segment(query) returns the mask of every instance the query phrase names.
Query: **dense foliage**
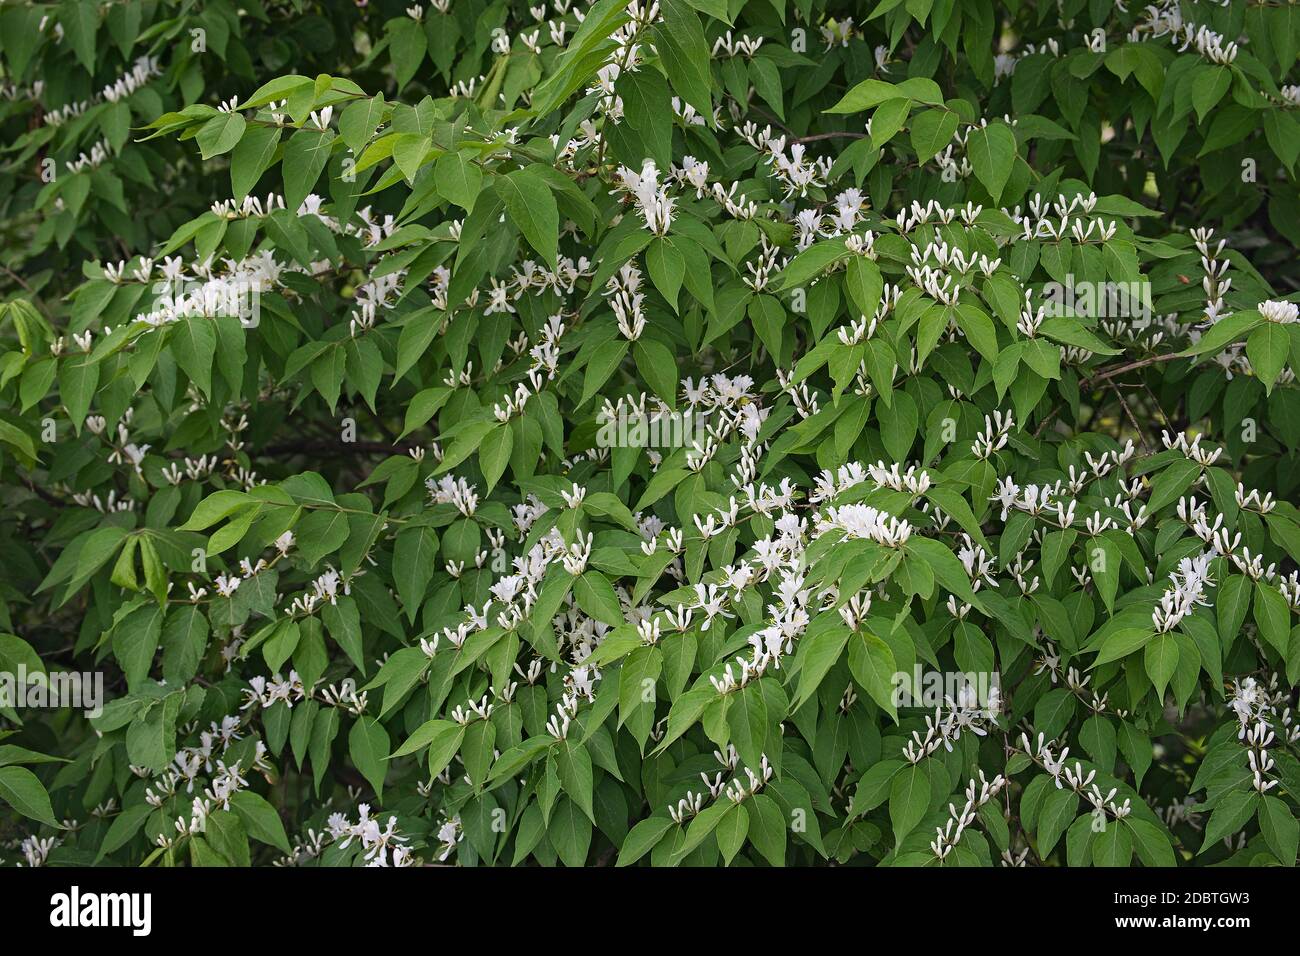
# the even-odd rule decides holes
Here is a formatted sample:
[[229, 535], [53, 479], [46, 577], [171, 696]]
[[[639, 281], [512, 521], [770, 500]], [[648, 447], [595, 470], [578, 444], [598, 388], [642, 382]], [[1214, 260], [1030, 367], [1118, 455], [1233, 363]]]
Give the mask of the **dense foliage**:
[[1296, 864], [1300, 805], [1299, 511], [1300, 215], [1300, 6], [1285, 0], [1124, 4], [1101, 0], [611, 0], [372, 2], [68, 0], [0, 5], [0, 675], [0, 853], [18, 864], [1113, 865]]

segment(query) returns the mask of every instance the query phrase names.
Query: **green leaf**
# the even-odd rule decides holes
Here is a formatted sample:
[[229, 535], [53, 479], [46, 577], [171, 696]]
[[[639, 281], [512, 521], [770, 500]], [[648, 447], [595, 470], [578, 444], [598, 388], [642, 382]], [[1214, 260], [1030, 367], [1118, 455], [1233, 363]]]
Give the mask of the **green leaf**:
[[592, 822], [595, 822], [593, 802], [594, 788], [594, 774], [591, 756], [585, 747], [567, 740], [554, 749], [555, 763], [561, 785], [564, 791]]
[[425, 526], [415, 526], [403, 530], [396, 537], [393, 559], [393, 577], [408, 620], [413, 623], [418, 612], [422, 606], [428, 585], [437, 567], [435, 560], [439, 545], [439, 538], [432, 528]]
[[1101, 647], [1097, 657], [1090, 669], [1112, 661], [1120, 659], [1144, 647], [1155, 636], [1150, 629], [1138, 628], [1120, 628], [1108, 634]]
[[851, 633], [846, 627], [832, 626], [805, 635], [798, 643], [795, 666], [799, 674], [798, 691], [791, 705], [791, 712], [797, 711], [816, 691], [824, 677], [839, 660], [848, 642]]
[[629, 19], [624, 11], [629, 0], [598, 0], [587, 11], [582, 23], [555, 63], [555, 71], [534, 89], [531, 107], [534, 116], [540, 119], [548, 114], [564, 101], [607, 62], [606, 52], [611, 45], [610, 36]]
[[415, 75], [425, 57], [428, 42], [425, 32], [419, 23], [407, 17], [400, 17], [389, 22], [389, 38], [393, 65], [399, 89], [405, 87]]
[[176, 754], [176, 721], [179, 713], [181, 693], [176, 692], [151, 705], [128, 726], [126, 738], [127, 757], [132, 763], [161, 773], [170, 763]]
[[387, 755], [390, 750], [389, 736], [378, 720], [361, 717], [356, 720], [349, 734], [349, 752], [354, 764], [374, 790], [379, 800], [383, 801], [383, 786], [387, 768]]
[[1111, 867], [1127, 867], [1130, 863], [1133, 850], [1133, 842], [1132, 831], [1120, 821], [1111, 821], [1100, 833], [1096, 833], [1092, 841], [1091, 857], [1096, 866]]
[[509, 461], [513, 446], [514, 432], [507, 421], [487, 432], [479, 446], [479, 464], [484, 476], [488, 494], [494, 488], [504, 472]]
[[282, 821], [274, 808], [262, 797], [250, 790], [241, 790], [230, 797], [230, 805], [242, 820], [250, 837], [277, 848], [283, 853], [288, 855], [291, 851]]
[[16, 811], [25, 816], [56, 828], [60, 827], [54, 816], [48, 793], [37, 777], [30, 770], [17, 766], [0, 767], [0, 798]]
[[280, 139], [280, 130], [274, 127], [256, 126], [246, 130], [232, 152], [230, 172], [232, 193], [236, 199], [241, 200], [251, 192], [273, 161]]
[[528, 167], [498, 178], [495, 183], [510, 219], [528, 242], [541, 256], [547, 266], [554, 269], [556, 263], [559, 223], [558, 207], [548, 183]]
[[585, 865], [592, 838], [593, 825], [587, 815], [571, 800], [564, 800], [556, 807], [547, 830], [548, 838], [565, 865], [571, 867], [579, 867]]
[[246, 122], [243, 116], [237, 112], [221, 113], [205, 123], [196, 136], [196, 140], [200, 148], [202, 158], [206, 160], [232, 150], [240, 141], [245, 132]]
[[1060, 837], [1074, 821], [1078, 805], [1078, 796], [1070, 789], [1056, 789], [1052, 787], [1048, 792], [1039, 811], [1037, 822], [1037, 854], [1043, 860], [1050, 854]]
[[799, 286], [818, 276], [835, 263], [846, 258], [851, 254], [844, 244], [843, 239], [832, 239], [815, 243], [795, 256], [784, 268], [778, 276], [776, 283], [768, 287], [778, 291], [785, 291]]
[[772, 865], [778, 867], [785, 866], [788, 832], [787, 821], [778, 804], [774, 798], [765, 793], [757, 793], [744, 803], [749, 812], [748, 827], [748, 836], [750, 841], [763, 857]]
[[729, 865], [743, 845], [749, 829], [749, 813], [742, 804], [736, 804], [721, 819], [715, 831], [718, 844], [724, 865]]
[[1165, 633], [1157, 635], [1145, 645], [1144, 660], [1146, 673], [1154, 684], [1157, 698], [1163, 702], [1165, 690], [1177, 667], [1179, 656], [1178, 645], [1172, 634]]
[[889, 801], [889, 813], [896, 845], [900, 844], [924, 817], [929, 806], [931, 794], [931, 783], [926, 761], [905, 767], [892, 778]]
[[[640, 136], [650, 158], [654, 160], [659, 168], [666, 170], [672, 164], [672, 143], [673, 117], [668, 83], [657, 70], [639, 70], [635, 72], [624, 72], [619, 76], [616, 88], [623, 102], [624, 122]], [[635, 161], [646, 157], [632, 157]]]
[[913, 108], [912, 100], [905, 98], [889, 99], [875, 108], [872, 118], [871, 141], [875, 147], [879, 149], [888, 143], [904, 125]]
[[1235, 640], [1248, 613], [1253, 593], [1250, 580], [1242, 574], [1227, 576], [1218, 589], [1215, 602], [1219, 637], [1225, 649]]
[[161, 637], [164, 609], [156, 604], [146, 604], [130, 614], [114, 629], [112, 643], [114, 654], [126, 675], [129, 688], [134, 691], [143, 685], [151, 667]]
[[928, 109], [914, 116], [911, 123], [910, 142], [920, 161], [928, 162], [941, 152], [952, 142], [958, 126], [958, 115], [954, 112], [942, 109]]
[[1285, 326], [1275, 322], [1266, 322], [1251, 333], [1247, 339], [1246, 352], [1257, 377], [1264, 383], [1267, 392], [1271, 393], [1275, 382], [1288, 361], [1291, 350], [1291, 341]]
[[141, 831], [145, 821], [155, 809], [147, 803], [141, 802], [125, 808], [113, 820], [104, 836], [96, 855], [96, 863], [125, 845]]
[[473, 152], [466, 150], [458, 152], [448, 152], [439, 157], [434, 166], [434, 179], [440, 194], [453, 203], [470, 212], [481, 189], [482, 177], [481, 168], [472, 160]]
[[89, 0], [67, 0], [58, 7], [57, 22], [78, 61], [88, 73], [95, 74], [95, 65], [96, 34], [99, 24], [99, 12], [97, 6]]
[[1181, 355], [1188, 357], [1217, 353], [1242, 337], [1264, 321], [1259, 312], [1254, 310], [1245, 310], [1220, 318], [1199, 339], [1196, 343], [1183, 351]]
[[[662, 671], [663, 653], [659, 648], [642, 646], [634, 631], [629, 628], [637, 643], [624, 660], [619, 672], [619, 726], [623, 725], [643, 710], [651, 718], [654, 713], [656, 700], [655, 685]], [[645, 737], [638, 728], [638, 743], [643, 746]], [[608, 640], [602, 644], [602, 649], [613, 642]], [[649, 722], [643, 725], [648, 735]]]
[[[459, 751], [465, 737], [465, 726], [458, 724], [446, 725], [450, 722], [442, 721], [430, 721], [441, 725], [428, 741], [428, 770], [430, 778], [437, 776], [450, 764], [455, 755]], [[428, 728], [428, 723], [422, 729]]]
[[956, 307], [953, 318], [969, 342], [979, 354], [991, 362], [996, 360], [998, 353], [998, 345], [995, 327], [990, 317], [976, 305], [964, 303]]
[[281, 620], [261, 645], [262, 654], [268, 669], [274, 674], [279, 673], [283, 666], [293, 655], [301, 640], [303, 627], [295, 620], [286, 618]]
[[1015, 135], [1005, 123], [996, 121], [983, 128], [972, 131], [968, 137], [966, 147], [975, 175], [995, 201], [999, 200], [1012, 171], [1017, 154]]
[[403, 438], [411, 432], [427, 423], [447, 402], [452, 394], [452, 389], [442, 386], [437, 386], [420, 391], [407, 404], [404, 427], [399, 438]]
[[879, 309], [883, 287], [883, 279], [879, 268], [875, 262], [862, 256], [856, 256], [849, 261], [846, 271], [845, 286], [852, 301], [863, 316], [870, 319]]
[[587, 570], [574, 583], [574, 596], [580, 608], [587, 614], [614, 627], [624, 624], [624, 615], [615, 591], [607, 578], [599, 571]]
[[619, 367], [627, 353], [629, 344], [626, 340], [620, 337], [611, 341], [607, 341], [598, 347], [588, 362], [584, 377], [582, 394], [578, 405], [584, 405], [600, 390]]
[[211, 395], [213, 362], [216, 351], [217, 340], [214, 323], [210, 318], [199, 316], [185, 319], [174, 324], [169, 343], [174, 346], [176, 361], [194, 384], [206, 397]]
[[685, 260], [668, 239], [658, 237], [652, 240], [645, 253], [647, 269], [656, 289], [662, 294], [674, 311], [678, 311], [678, 295], [686, 270]]
[[663, 815], [645, 819], [637, 823], [628, 833], [624, 840], [616, 862], [617, 867], [627, 866], [637, 861], [657, 845], [663, 838], [665, 834], [675, 826], [671, 818]]
[[1172, 867], [1176, 865], [1176, 858], [1168, 837], [1157, 825], [1147, 820], [1132, 815], [1119, 822], [1128, 828], [1133, 838], [1133, 846], [1143, 864], [1149, 867]]
[[312, 192], [328, 162], [334, 138], [334, 133], [305, 128], [297, 131], [289, 139], [285, 146], [281, 167], [284, 185], [285, 210], [295, 214], [308, 194]]
[[385, 104], [383, 94], [355, 101], [346, 107], [340, 115], [338, 127], [345, 143], [353, 153], [358, 153], [370, 141], [384, 114]]
[[1297, 850], [1300, 845], [1300, 825], [1285, 802], [1277, 797], [1266, 795], [1261, 800], [1258, 815], [1261, 830], [1270, 849], [1282, 864], [1289, 867], [1296, 864]]
[[1164, 469], [1152, 484], [1151, 493], [1147, 506], [1149, 512], [1154, 513], [1178, 500], [1192, 484], [1201, 472], [1201, 465], [1189, 459], [1182, 459], [1174, 462]]
[[1223, 838], [1238, 833], [1255, 814], [1259, 805], [1260, 795], [1253, 791], [1237, 791], [1225, 792], [1210, 816], [1198, 855], [1202, 854], [1218, 845]]
[[1260, 581], [1255, 581], [1254, 617], [1264, 640], [1282, 655], [1286, 656], [1290, 634], [1290, 608], [1287, 600], [1275, 585]]
[[60, 389], [60, 397], [78, 434], [89, 410], [99, 382], [100, 374], [99, 364], [91, 360], [90, 354], [82, 354], [60, 361], [58, 378]]
[[726, 718], [731, 740], [745, 765], [751, 767], [759, 766], [766, 749], [769, 718], [762, 688], [758, 682], [753, 682], [730, 697]]
[[851, 804], [851, 815], [860, 816], [881, 805], [889, 798], [894, 778], [906, 767], [911, 767], [904, 760], [893, 758], [873, 763], [858, 781]]
[[1227, 91], [1232, 81], [1232, 71], [1226, 66], [1210, 66], [1206, 65], [1197, 71], [1191, 85], [1191, 99], [1199, 121], [1203, 121], [1205, 117]]
[[698, 16], [683, 0], [661, 0], [660, 7], [663, 19], [654, 29], [655, 44], [669, 81], [675, 91], [711, 123], [713, 112], [711, 90], [710, 49]]
[[878, 637], [869, 633], [861, 633], [850, 638], [848, 662], [850, 670], [855, 680], [863, 687], [874, 702], [897, 721], [897, 714], [893, 699], [893, 676], [897, 670], [894, 654], [888, 645]]
[[839, 114], [860, 112], [877, 106], [889, 100], [904, 98], [934, 106], [943, 106], [942, 92], [934, 81], [923, 77], [912, 77], [898, 84], [892, 84], [878, 79], [866, 79], [857, 84], [826, 112]]
[[413, 182], [432, 146], [431, 139], [426, 135], [411, 133], [398, 134], [393, 146], [393, 161], [408, 182]]
[[671, 350], [661, 343], [653, 339], [641, 338], [633, 344], [633, 353], [637, 368], [653, 391], [671, 407], [675, 407], [679, 379], [676, 361]]

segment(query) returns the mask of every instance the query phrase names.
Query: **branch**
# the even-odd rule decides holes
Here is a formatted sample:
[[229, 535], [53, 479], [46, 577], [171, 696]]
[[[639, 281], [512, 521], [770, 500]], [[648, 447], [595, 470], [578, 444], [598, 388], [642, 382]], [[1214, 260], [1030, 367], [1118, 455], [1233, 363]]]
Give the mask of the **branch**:
[[1150, 455], [1151, 449], [1143, 432], [1130, 406], [1117, 386], [1112, 381], [1109, 386], [1115, 394], [1119, 401], [1131, 424], [1134, 428], [1140, 440], [1144, 450]]
[[1080, 388], [1105, 381], [1123, 373], [1152, 365], [1187, 357], [1177, 353], [1167, 353], [1112, 367], [1098, 370], [1095, 374], [1081, 381]]
[[795, 139], [794, 142], [799, 143], [803, 143], [838, 138], [862, 139], [867, 138], [867, 134], [850, 131], [835, 131], [805, 136]]
[[345, 453], [375, 454], [392, 455], [405, 453], [416, 444], [410, 443], [393, 444], [377, 441], [364, 441], [344, 442], [340, 440], [301, 440], [274, 444], [258, 449], [256, 455], [284, 455], [301, 454], [334, 455], [340, 457]]

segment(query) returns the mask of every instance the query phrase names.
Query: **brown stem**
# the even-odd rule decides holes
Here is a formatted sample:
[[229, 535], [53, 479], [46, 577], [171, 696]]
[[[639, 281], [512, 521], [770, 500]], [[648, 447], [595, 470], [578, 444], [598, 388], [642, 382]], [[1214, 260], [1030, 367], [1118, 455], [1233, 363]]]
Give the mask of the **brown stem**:
[[843, 138], [860, 139], [867, 138], [867, 134], [850, 131], [834, 131], [799, 137], [793, 141], [797, 143], [801, 143], [838, 138]]
[[257, 449], [256, 455], [289, 455], [302, 453], [323, 454], [333, 453], [337, 456], [349, 453], [378, 454], [402, 454], [415, 445], [368, 441], [345, 442], [334, 440], [306, 440], [294, 442], [283, 442]]
[[1151, 449], [1141, 428], [1128, 403], [1119, 389], [1114, 383], [1108, 383], [1110, 388], [1113, 390], [1129, 420], [1137, 433], [1144, 450], [1150, 455]]
[[1080, 382], [1080, 388], [1105, 381], [1118, 375], [1155, 364], [1174, 360], [1184, 357], [1178, 353], [1166, 353], [1112, 367], [1098, 370], [1095, 374]]
[[1038, 439], [1047, 426], [1055, 417], [1060, 410], [1061, 406], [1057, 404], [1045, 415], [1036, 429], [1033, 435], [1034, 439]]

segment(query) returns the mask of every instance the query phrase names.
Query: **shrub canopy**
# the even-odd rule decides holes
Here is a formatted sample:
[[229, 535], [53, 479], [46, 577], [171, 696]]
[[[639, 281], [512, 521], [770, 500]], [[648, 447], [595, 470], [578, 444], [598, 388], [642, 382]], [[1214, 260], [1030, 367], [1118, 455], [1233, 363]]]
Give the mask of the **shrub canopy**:
[[1300, 7], [1292, 3], [729, 0], [371, 3], [73, 1], [0, 7], [0, 554], [0, 854], [12, 862], [202, 865], [619, 864], [1096, 865], [1296, 862], [1300, 783], [1293, 687], [1300, 679], [1298, 320]]

